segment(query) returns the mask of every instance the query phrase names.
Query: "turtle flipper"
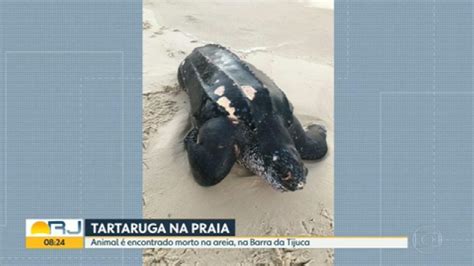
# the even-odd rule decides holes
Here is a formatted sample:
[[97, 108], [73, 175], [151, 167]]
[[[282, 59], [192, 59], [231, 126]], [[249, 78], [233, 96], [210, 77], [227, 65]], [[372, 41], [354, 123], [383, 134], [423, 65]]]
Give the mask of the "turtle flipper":
[[236, 160], [234, 149], [235, 137], [234, 139], [235, 128], [227, 118], [223, 117], [209, 119], [199, 130], [195, 128], [190, 130], [184, 140], [186, 150], [188, 154], [188, 159], [195, 179], [201, 186], [212, 186], [218, 183], [225, 178], [230, 171]]
[[328, 150], [326, 140], [326, 131], [324, 127], [320, 125], [314, 124], [308, 127], [307, 131], [304, 130], [297, 118], [293, 115], [293, 123], [289, 127], [289, 132], [302, 159], [311, 160], [317, 160], [323, 158], [326, 154]]

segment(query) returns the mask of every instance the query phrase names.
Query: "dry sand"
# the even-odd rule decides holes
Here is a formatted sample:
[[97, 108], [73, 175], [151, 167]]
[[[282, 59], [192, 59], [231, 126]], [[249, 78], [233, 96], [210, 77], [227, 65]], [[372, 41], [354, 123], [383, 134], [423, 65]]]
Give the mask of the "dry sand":
[[[165, 1], [149, 0], [144, 2], [143, 31], [144, 59], [143, 73], [144, 81], [143, 103], [144, 107], [144, 177], [143, 198], [145, 218], [236, 218], [238, 235], [317, 235], [325, 236], [333, 234], [333, 77], [333, 14], [330, 1], [199, 1], [181, 0]], [[322, 161], [316, 163], [306, 162], [309, 172], [307, 184], [301, 192], [281, 193], [274, 190], [261, 178], [253, 175], [239, 166], [235, 166], [231, 173], [218, 185], [209, 188], [199, 187], [192, 178], [182, 140], [190, 125], [188, 120], [189, 104], [187, 95], [177, 87], [176, 71], [181, 60], [195, 48], [209, 42], [219, 43], [227, 47], [268, 74], [283, 89], [294, 106], [297, 117], [305, 124], [317, 122], [324, 124], [328, 130], [329, 155]], [[331, 265], [333, 261], [333, 250], [250, 249], [242, 250], [157, 249], [144, 251], [144, 264], [149, 265], [252, 265], [256, 264], [273, 265], [307, 264], [312, 265]]]

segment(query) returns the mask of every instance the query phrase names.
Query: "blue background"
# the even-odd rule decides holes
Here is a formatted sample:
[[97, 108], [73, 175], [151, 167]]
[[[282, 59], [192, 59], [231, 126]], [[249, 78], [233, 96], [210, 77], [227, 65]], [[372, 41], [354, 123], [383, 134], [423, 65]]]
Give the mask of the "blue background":
[[472, 36], [472, 1], [446, 0], [362, 0], [358, 1], [336, 0], [335, 11], [335, 187], [335, 235], [407, 235], [410, 241], [408, 250], [335, 250], [335, 265], [473, 265], [473, 137]]
[[141, 1], [72, 0], [68, 1], [2, 0], [0, 4], [0, 216], [0, 265], [24, 264], [35, 265], [58, 265], [75, 264], [118, 265], [141, 264], [141, 250], [24, 250], [25, 218], [141, 218], [141, 194], [142, 188], [141, 159], [141, 68], [142, 57], [141, 28]]

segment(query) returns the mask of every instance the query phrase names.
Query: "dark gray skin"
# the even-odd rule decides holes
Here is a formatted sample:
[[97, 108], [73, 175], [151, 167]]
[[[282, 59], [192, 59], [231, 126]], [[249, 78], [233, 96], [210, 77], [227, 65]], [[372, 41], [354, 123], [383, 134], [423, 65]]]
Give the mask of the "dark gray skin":
[[196, 181], [203, 186], [211, 186], [217, 184], [227, 176], [236, 161], [257, 175], [264, 177], [278, 191], [294, 191], [302, 188], [306, 182], [307, 169], [302, 160], [318, 160], [324, 157], [327, 152], [326, 131], [321, 125], [310, 125], [306, 132], [293, 114], [293, 108], [283, 92], [275, 83], [262, 72], [240, 58], [224, 47], [212, 43], [195, 49], [181, 64], [178, 70], [178, 80], [181, 87], [188, 93], [191, 103], [192, 128], [186, 136], [184, 141], [193, 175]]

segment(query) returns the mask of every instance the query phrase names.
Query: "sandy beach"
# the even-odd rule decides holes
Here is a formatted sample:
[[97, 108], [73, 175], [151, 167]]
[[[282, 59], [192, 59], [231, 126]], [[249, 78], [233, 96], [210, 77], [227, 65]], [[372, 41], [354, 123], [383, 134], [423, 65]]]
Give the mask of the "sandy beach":
[[[143, 20], [143, 171], [144, 175], [143, 190], [144, 218], [236, 218], [238, 235], [332, 235], [334, 226], [333, 213], [333, 154], [334, 150], [333, 139], [333, 13], [331, 1], [227, 1], [153, 0], [144, 0]], [[207, 43], [218, 43], [228, 48], [263, 71], [274, 80], [285, 93], [294, 106], [296, 115], [303, 124], [318, 123], [325, 125], [328, 131], [329, 154], [320, 162], [304, 162], [309, 170], [306, 186], [303, 190], [291, 193], [281, 193], [274, 190], [261, 178], [236, 165], [228, 176], [218, 185], [206, 188], [200, 186], [193, 180], [182, 140], [190, 127], [188, 95], [177, 86], [176, 72], [179, 64], [193, 49]], [[244, 250], [157, 249], [144, 251], [144, 265], [151, 265], [313, 265], [333, 265], [333, 250], [248, 249]]]

